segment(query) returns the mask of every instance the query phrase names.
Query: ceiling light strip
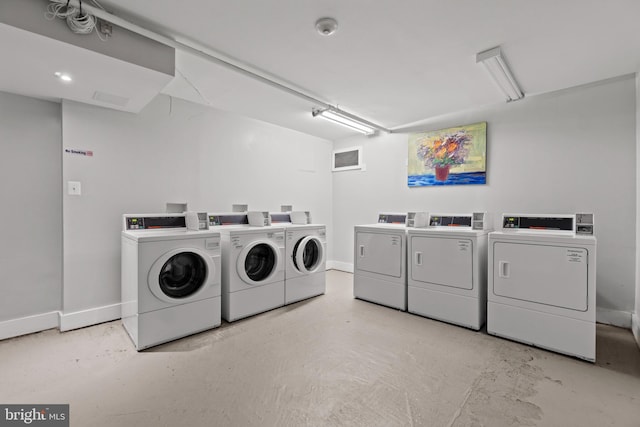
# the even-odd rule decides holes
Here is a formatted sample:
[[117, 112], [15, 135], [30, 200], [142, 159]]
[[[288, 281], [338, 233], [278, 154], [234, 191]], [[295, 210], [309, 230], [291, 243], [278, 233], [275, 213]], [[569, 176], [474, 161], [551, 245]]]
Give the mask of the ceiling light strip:
[[[307, 94], [300, 89], [295, 89], [283, 83], [278, 82], [274, 76], [269, 76], [264, 72], [253, 71], [243, 66], [233, 63], [230, 58], [221, 58], [221, 54], [191, 41], [177, 41], [171, 38], [152, 31], [111, 14], [101, 9], [87, 4], [82, 4], [83, 9], [90, 14], [98, 18], [178, 50], [189, 52], [209, 61], [225, 67], [287, 93], [310, 102], [325, 109], [330, 109], [334, 111], [338, 111], [372, 127], [375, 129], [388, 133], [392, 133], [389, 129], [374, 123], [362, 119], [355, 115], [343, 111], [332, 105]], [[70, 6], [79, 7], [79, 0], [70, 0]]]
[[481, 63], [488, 72], [493, 80], [506, 97], [507, 102], [518, 100], [524, 98], [524, 93], [518, 84], [502, 56], [500, 47], [496, 47], [491, 49], [481, 52], [476, 55], [476, 63]]
[[364, 123], [347, 116], [341, 112], [329, 109], [324, 110], [312, 110], [312, 115], [315, 117], [320, 117], [324, 119], [332, 122], [349, 128], [357, 131], [366, 135], [372, 135], [376, 133], [376, 129]]

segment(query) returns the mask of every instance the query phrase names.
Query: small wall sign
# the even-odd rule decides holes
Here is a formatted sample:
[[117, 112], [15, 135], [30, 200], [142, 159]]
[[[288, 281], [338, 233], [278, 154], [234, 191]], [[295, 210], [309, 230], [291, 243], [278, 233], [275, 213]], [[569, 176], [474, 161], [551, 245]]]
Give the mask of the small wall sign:
[[93, 156], [93, 151], [89, 150], [75, 149], [65, 148], [64, 151], [67, 154], [79, 155], [91, 157]]

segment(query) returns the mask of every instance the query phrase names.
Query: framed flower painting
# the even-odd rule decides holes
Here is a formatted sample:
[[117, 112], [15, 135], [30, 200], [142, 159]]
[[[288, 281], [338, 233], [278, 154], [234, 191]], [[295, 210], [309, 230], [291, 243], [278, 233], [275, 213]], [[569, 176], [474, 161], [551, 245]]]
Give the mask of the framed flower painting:
[[469, 185], [486, 183], [486, 122], [472, 124], [422, 133], [410, 134], [408, 141], [408, 186], [413, 187], [447, 185]]

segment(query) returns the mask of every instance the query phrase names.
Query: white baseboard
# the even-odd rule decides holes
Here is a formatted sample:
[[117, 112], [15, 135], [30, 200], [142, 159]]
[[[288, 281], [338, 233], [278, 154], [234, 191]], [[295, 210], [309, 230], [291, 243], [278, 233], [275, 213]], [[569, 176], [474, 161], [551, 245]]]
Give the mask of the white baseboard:
[[58, 327], [58, 311], [51, 312], [4, 321], [0, 322], [0, 340], [42, 331]]
[[347, 263], [336, 261], [327, 261], [326, 266], [327, 270], [332, 269], [353, 273], [353, 264], [351, 263]]
[[632, 324], [631, 328], [634, 336], [639, 347], [640, 347], [640, 316], [638, 313], [634, 313], [633, 315], [632, 313]]
[[60, 331], [67, 331], [93, 325], [119, 319], [121, 318], [121, 303], [114, 304], [70, 313], [60, 313]]
[[631, 317], [632, 313], [630, 312], [607, 309], [601, 308], [597, 308], [596, 315], [596, 319], [597, 323], [607, 324], [628, 329], [632, 328], [631, 327]]

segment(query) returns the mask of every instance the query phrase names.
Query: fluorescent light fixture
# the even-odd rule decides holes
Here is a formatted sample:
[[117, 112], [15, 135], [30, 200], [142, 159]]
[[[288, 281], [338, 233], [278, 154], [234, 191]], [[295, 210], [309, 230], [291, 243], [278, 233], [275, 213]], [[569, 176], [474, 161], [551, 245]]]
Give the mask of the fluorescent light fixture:
[[337, 111], [326, 109], [323, 110], [313, 109], [312, 112], [313, 117], [319, 117], [341, 125], [350, 129], [357, 131], [366, 135], [371, 135], [375, 133], [375, 129], [372, 127], [361, 122], [351, 118]]
[[507, 102], [518, 100], [523, 98], [524, 94], [515, 79], [502, 56], [500, 47], [496, 47], [485, 51], [481, 52], [476, 55], [476, 63], [482, 63], [491, 76], [494, 81], [506, 97]]
[[59, 79], [64, 82], [68, 82], [67, 83], [72, 81], [72, 79], [70, 75], [62, 72], [55, 72], [54, 75]]

